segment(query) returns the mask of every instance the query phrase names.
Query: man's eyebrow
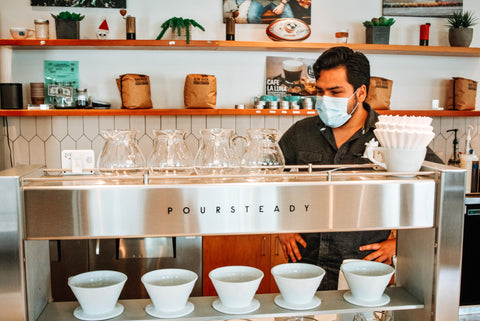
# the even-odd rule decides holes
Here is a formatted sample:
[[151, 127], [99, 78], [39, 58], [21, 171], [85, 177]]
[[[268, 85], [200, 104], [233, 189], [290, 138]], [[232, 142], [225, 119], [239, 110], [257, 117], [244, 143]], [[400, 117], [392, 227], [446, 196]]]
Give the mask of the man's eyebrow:
[[[326, 88], [326, 90], [331, 91], [333, 90], [344, 89], [344, 87], [340, 86], [336, 86], [334, 87]], [[319, 90], [324, 90], [323, 88], [316, 86], [316, 89]]]

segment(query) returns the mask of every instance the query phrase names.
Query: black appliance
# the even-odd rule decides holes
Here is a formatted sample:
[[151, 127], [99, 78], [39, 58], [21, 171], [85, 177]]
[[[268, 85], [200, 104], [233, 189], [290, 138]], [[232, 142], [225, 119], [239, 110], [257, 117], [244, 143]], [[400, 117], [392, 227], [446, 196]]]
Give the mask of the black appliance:
[[23, 109], [23, 101], [22, 84], [18, 83], [0, 83], [0, 107], [3, 109]]
[[478, 263], [480, 239], [480, 194], [476, 197], [466, 197], [466, 209], [464, 225], [463, 251], [462, 260], [461, 288], [460, 301], [460, 305], [463, 306], [480, 305], [480, 279], [478, 276]]

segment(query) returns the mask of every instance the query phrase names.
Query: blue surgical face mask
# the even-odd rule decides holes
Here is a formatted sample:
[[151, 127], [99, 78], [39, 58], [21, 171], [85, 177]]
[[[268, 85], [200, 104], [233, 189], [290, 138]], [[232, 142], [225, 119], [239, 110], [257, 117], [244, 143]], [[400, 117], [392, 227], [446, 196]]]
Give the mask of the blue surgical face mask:
[[328, 126], [334, 128], [340, 127], [346, 123], [350, 119], [352, 114], [353, 114], [358, 106], [358, 101], [351, 113], [347, 113], [348, 104], [349, 100], [354, 96], [357, 90], [348, 98], [339, 97], [319, 96], [316, 97], [316, 104], [315, 108], [317, 111], [321, 120]]

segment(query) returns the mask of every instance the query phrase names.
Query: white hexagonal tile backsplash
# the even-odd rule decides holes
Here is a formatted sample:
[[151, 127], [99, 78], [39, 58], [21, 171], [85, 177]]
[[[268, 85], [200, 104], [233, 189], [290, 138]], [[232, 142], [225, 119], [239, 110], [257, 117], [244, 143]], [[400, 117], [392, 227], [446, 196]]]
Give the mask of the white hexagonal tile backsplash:
[[[299, 120], [305, 116], [263, 116], [259, 115], [225, 116], [183, 116], [64, 116], [46, 117], [7, 117], [8, 127], [3, 129], [5, 137], [8, 129], [8, 136], [10, 144], [4, 144], [5, 159], [9, 159], [10, 152], [15, 165], [44, 163], [48, 168], [60, 168], [60, 158], [62, 149], [94, 149], [96, 159], [101, 152], [104, 141], [100, 131], [107, 129], [134, 129], [138, 131], [137, 138], [142, 151], [146, 159], [153, 148], [153, 129], [187, 129], [187, 144], [194, 155], [199, 146], [200, 134], [200, 129], [217, 127], [226, 128], [234, 128], [237, 134], [244, 135], [248, 128], [278, 128], [283, 134], [295, 121]], [[480, 155], [480, 133], [479, 125], [480, 119], [471, 117], [435, 117], [432, 123], [436, 136], [430, 146], [445, 162], [451, 157], [453, 150], [452, 143], [454, 134], [446, 130], [458, 127], [459, 150], [463, 152], [465, 148], [467, 126], [471, 124], [474, 128], [472, 132], [472, 147]]]

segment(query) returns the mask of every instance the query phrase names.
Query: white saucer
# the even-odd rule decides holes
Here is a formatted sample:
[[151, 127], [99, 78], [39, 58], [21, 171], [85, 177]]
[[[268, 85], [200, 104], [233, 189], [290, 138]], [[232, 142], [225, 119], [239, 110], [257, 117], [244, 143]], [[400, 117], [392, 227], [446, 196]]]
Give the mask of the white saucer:
[[213, 303], [212, 305], [214, 309], [220, 312], [228, 314], [244, 314], [252, 312], [256, 310], [260, 307], [260, 303], [257, 299], [253, 299], [251, 303], [251, 304], [246, 307], [240, 308], [230, 307], [226, 307], [221, 303], [220, 299], [216, 299]]
[[345, 292], [343, 296], [346, 301], [352, 304], [360, 306], [369, 307], [373, 307], [385, 305], [389, 303], [390, 302], [390, 298], [387, 294], [383, 294], [378, 301], [366, 301], [355, 298], [353, 296], [350, 291], [347, 292]]
[[275, 304], [283, 308], [291, 310], [307, 310], [312, 309], [318, 307], [321, 303], [321, 299], [315, 296], [314, 297], [310, 302], [303, 304], [294, 304], [288, 303], [284, 300], [282, 295], [277, 295], [274, 299]]
[[184, 316], [190, 313], [194, 310], [194, 304], [188, 301], [187, 302], [184, 308], [180, 310], [172, 312], [166, 312], [160, 311], [155, 309], [153, 303], [147, 305], [146, 309], [145, 309], [148, 314], [154, 317], [161, 318], [175, 318], [179, 317]]
[[81, 320], [93, 321], [104, 320], [116, 317], [123, 313], [124, 309], [123, 305], [117, 302], [113, 310], [107, 313], [99, 314], [88, 314], [84, 313], [82, 308], [80, 307], [82, 306], [77, 307], [73, 312], [73, 315], [77, 318]]

